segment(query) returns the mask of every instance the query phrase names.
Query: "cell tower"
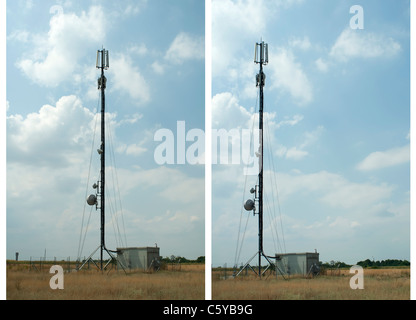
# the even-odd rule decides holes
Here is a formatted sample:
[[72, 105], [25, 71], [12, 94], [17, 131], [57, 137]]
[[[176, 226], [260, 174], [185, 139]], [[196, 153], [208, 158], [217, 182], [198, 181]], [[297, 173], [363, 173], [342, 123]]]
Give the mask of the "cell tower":
[[[93, 184], [93, 188], [96, 190], [96, 194], [91, 194], [86, 200], [89, 206], [96, 206], [96, 210], [100, 209], [101, 226], [100, 229], [100, 246], [96, 248], [93, 252], [84, 262], [79, 268], [80, 269], [90, 260], [95, 264], [94, 260], [91, 259], [94, 254], [100, 249], [100, 265], [96, 267], [103, 271], [111, 261], [115, 259], [112, 253], [116, 253], [117, 251], [107, 249], [105, 245], [105, 92], [107, 80], [103, 72], [109, 68], [109, 51], [104, 49], [97, 51], [96, 68], [101, 70], [101, 75], [98, 79], [98, 88], [101, 92], [101, 142], [100, 147], [97, 151], [100, 156], [100, 180]], [[103, 255], [106, 251], [110, 257], [109, 261], [104, 265]], [[122, 268], [124, 268], [121, 263]]]
[[[256, 87], [259, 87], [259, 97], [260, 101], [259, 106], [259, 164], [258, 184], [255, 188], [251, 188], [250, 193], [254, 194], [254, 200], [250, 199], [245, 202], [244, 207], [247, 211], [253, 211], [254, 215], [258, 214], [258, 251], [244, 266], [237, 274], [237, 277], [245, 268], [250, 267], [261, 278], [263, 274], [267, 271], [269, 267], [274, 265], [269, 258], [272, 258], [265, 255], [263, 248], [263, 106], [264, 102], [263, 91], [266, 77], [263, 71], [263, 66], [268, 64], [268, 44], [261, 41], [260, 43], [256, 43], [255, 46], [254, 63], [259, 64], [260, 69], [258, 74], [256, 76]], [[258, 255], [258, 273], [250, 266], [250, 262]], [[262, 271], [261, 261], [263, 256], [266, 259], [269, 265]]]

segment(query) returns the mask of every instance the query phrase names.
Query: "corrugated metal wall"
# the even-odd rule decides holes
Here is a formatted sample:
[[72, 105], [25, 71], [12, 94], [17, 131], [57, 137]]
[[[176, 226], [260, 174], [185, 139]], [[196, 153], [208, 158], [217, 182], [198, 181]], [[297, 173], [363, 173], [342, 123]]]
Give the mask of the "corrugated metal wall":
[[117, 248], [118, 253], [117, 254], [117, 258], [123, 266], [129, 269], [139, 269], [146, 270], [150, 268], [153, 260], [155, 259], [159, 259], [159, 247], [131, 247], [129, 248]]
[[312, 265], [315, 263], [319, 266], [319, 253], [289, 253], [285, 254], [275, 254], [281, 258], [276, 260], [277, 266], [284, 274], [291, 275], [307, 275]]

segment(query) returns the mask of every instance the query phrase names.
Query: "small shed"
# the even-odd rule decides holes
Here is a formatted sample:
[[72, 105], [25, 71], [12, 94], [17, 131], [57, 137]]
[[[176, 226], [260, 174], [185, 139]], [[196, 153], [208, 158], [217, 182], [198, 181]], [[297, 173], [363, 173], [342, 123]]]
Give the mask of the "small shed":
[[294, 253], [276, 254], [276, 264], [280, 271], [287, 275], [301, 275], [305, 276], [310, 273], [315, 274], [319, 271], [319, 252], [310, 253], [312, 252], [305, 252], [303, 253]]
[[129, 247], [127, 248], [117, 248], [117, 258], [118, 262], [122, 264], [123, 267], [131, 270], [136, 269], [149, 270], [150, 268], [154, 268], [158, 269], [160, 265], [160, 260], [159, 247]]

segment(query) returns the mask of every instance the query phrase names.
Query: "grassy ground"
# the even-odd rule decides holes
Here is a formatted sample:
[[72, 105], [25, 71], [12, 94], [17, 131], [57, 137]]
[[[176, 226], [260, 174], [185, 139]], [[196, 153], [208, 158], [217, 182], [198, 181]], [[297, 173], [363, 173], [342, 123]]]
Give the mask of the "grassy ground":
[[[53, 274], [48, 274], [49, 266], [44, 266], [41, 271], [30, 270], [27, 264], [7, 265], [7, 288], [6, 295], [7, 299], [21, 300], [28, 299], [35, 300], [39, 299], [48, 300], [60, 299], [71, 300], [86, 300], [90, 299], [107, 300], [203, 300], [205, 291], [204, 284], [204, 265], [182, 265], [180, 269], [176, 268], [164, 270], [154, 273], [137, 272], [126, 275], [121, 271], [112, 271], [108, 274], [100, 272], [96, 269], [64, 273], [64, 290], [52, 290], [48, 284]], [[298, 277], [292, 277], [288, 280], [272, 277], [260, 280], [252, 275], [236, 277], [223, 280], [225, 271], [212, 271], [212, 299], [217, 300], [379, 300], [410, 300], [410, 268], [387, 268], [385, 269], [364, 269], [364, 289], [351, 290], [349, 283], [352, 275], [348, 270], [343, 270], [336, 276], [327, 275], [309, 279]], [[232, 275], [230, 270], [226, 276]]]
[[321, 276], [311, 279], [307, 279], [300, 277], [293, 277], [288, 280], [272, 277], [260, 280], [254, 276], [239, 277], [232, 279], [223, 280], [223, 272], [213, 272], [212, 298], [219, 300], [228, 300], [232, 299], [243, 300], [376, 300], [380, 299], [385, 300], [406, 300], [410, 299], [410, 268], [403, 269], [364, 269], [364, 289], [351, 290], [349, 283], [353, 274], [349, 274], [349, 270], [342, 270], [339, 276]]
[[6, 298], [10, 300], [83, 300], [91, 299], [96, 300], [193, 300], [200, 300], [205, 298], [204, 279], [204, 265], [182, 265], [180, 270], [163, 270], [154, 273], [136, 272], [125, 275], [123, 271], [114, 271], [101, 273], [98, 269], [84, 270], [64, 274], [64, 289], [52, 290], [48, 284], [53, 274], [49, 274], [49, 269], [45, 266], [42, 271], [29, 270], [28, 265], [7, 265], [7, 285]]

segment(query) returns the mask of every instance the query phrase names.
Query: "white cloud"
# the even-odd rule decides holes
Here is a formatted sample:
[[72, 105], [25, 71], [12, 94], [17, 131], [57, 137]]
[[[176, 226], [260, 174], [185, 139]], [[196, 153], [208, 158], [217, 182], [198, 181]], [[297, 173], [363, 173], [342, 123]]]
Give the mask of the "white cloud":
[[[259, 1], [251, 0], [243, 1], [221, 0], [212, 2], [212, 71], [213, 77], [217, 83], [225, 82], [228, 87], [241, 92], [241, 97], [256, 98], [256, 89], [253, 85], [253, 77], [256, 73], [257, 66], [253, 63], [254, 49], [254, 43], [261, 40], [261, 35], [267, 31], [267, 26], [271, 19], [276, 19], [281, 10], [302, 1], [271, 1], [263, 0]], [[277, 89], [289, 93], [299, 105], [305, 105], [311, 102], [313, 97], [311, 84], [302, 68], [301, 64], [297, 62], [291, 50], [295, 48], [306, 50], [312, 47], [309, 38], [292, 38], [289, 42], [291, 49], [282, 48], [269, 42], [269, 59], [270, 63], [265, 71], [266, 75], [266, 85], [272, 89]], [[269, 72], [272, 73], [269, 78]]]
[[[258, 116], [240, 104], [238, 98], [229, 92], [224, 92], [215, 95], [212, 100], [212, 126], [216, 129], [226, 129], [230, 135], [232, 129], [247, 129], [258, 128]], [[300, 160], [309, 154], [306, 149], [315, 144], [324, 131], [324, 126], [319, 126], [314, 130], [303, 133], [302, 141], [299, 145], [292, 147], [287, 147], [280, 145], [274, 150], [275, 154], [280, 157], [286, 157], [287, 159]], [[298, 114], [291, 117], [286, 117], [279, 122], [276, 122], [276, 113], [263, 112], [264, 120], [267, 124], [265, 133], [271, 144], [275, 145], [279, 144], [275, 140], [277, 130], [285, 126], [294, 126], [303, 120], [303, 116]]]
[[26, 0], [25, 7], [25, 9], [29, 10], [32, 9], [34, 4], [33, 5], [33, 0]]
[[[131, 225], [135, 227], [132, 231], [132, 239], [139, 232], [163, 233], [173, 235], [177, 241], [188, 241], [195, 227], [204, 221], [204, 179], [192, 177], [178, 169], [163, 166], [159, 166], [150, 170], [132, 169], [118, 169], [118, 178], [123, 182], [120, 188], [120, 193], [129, 201], [123, 205], [123, 208], [129, 207], [130, 214], [126, 221]], [[204, 237], [198, 233], [198, 242], [203, 243]], [[150, 208], [151, 218], [149, 218], [149, 210], [143, 210], [143, 208]], [[171, 244], [166, 243], [164, 247], [171, 247]], [[158, 206], [153, 206], [156, 201]]]
[[[319, 125], [316, 129], [310, 132], [304, 132], [303, 142], [299, 145], [294, 147], [288, 148], [284, 146], [280, 146], [275, 150], [275, 154], [280, 157], [284, 157], [287, 159], [296, 160], [300, 160], [307, 156], [309, 152], [305, 150], [307, 148], [315, 144], [324, 131], [324, 127]], [[293, 123], [294, 124], [298, 123], [295, 120]]]
[[130, 57], [126, 55], [122, 54], [118, 54], [113, 58], [111, 63], [113, 67], [108, 71], [113, 75], [112, 84], [112, 89], [119, 90], [128, 94], [131, 98], [135, 100], [137, 105], [144, 104], [150, 100], [150, 88], [145, 79], [142, 75], [137, 67], [133, 63]]
[[126, 15], [136, 15], [140, 13], [146, 5], [147, 4], [147, 0], [140, 0], [142, 1], [137, 1], [133, 4], [128, 4], [124, 10], [123, 14]]
[[304, 38], [300, 38], [292, 37], [289, 41], [289, 45], [294, 48], [298, 48], [302, 50], [307, 50], [311, 48], [311, 44], [309, 38], [306, 36], [302, 37]]
[[250, 120], [252, 117], [252, 113], [239, 104], [238, 98], [229, 92], [224, 92], [215, 95], [212, 99], [212, 124], [213, 128], [223, 129], [246, 128], [251, 128]]
[[25, 118], [20, 115], [12, 115], [7, 117], [7, 148], [9, 160], [28, 163], [39, 166], [47, 165], [54, 166], [68, 165], [70, 163], [77, 163], [79, 155], [83, 152], [90, 138], [92, 130], [92, 122], [94, 118], [94, 114], [89, 110], [83, 106], [81, 101], [76, 96], [64, 96], [57, 102], [55, 107], [50, 105], [43, 105], [38, 112], [28, 114]]
[[[267, 33], [267, 26], [271, 19], [278, 19], [281, 10], [303, 2], [302, 0], [219, 0], [213, 0], [212, 5], [212, 68], [213, 77], [229, 76], [230, 69], [237, 68], [239, 73], [244, 72], [245, 67], [241, 68], [242, 60], [247, 61], [246, 56], [252, 64], [254, 51], [254, 41], [261, 41], [261, 35]], [[239, 59], [242, 55], [245, 59]]]
[[135, 123], [139, 120], [143, 118], [143, 114], [135, 113], [135, 114], [127, 116], [119, 122], [120, 124], [125, 123], [131, 124]]
[[324, 128], [323, 126], [318, 126], [316, 129], [310, 132], [306, 132], [305, 135], [304, 141], [301, 145], [302, 148], [309, 146], [315, 143], [323, 133], [325, 129]]
[[164, 64], [163, 66], [160, 62], [156, 61], [151, 65], [151, 66], [154, 71], [158, 74], [163, 74], [165, 70]]
[[180, 65], [186, 61], [193, 60], [203, 60], [205, 52], [204, 47], [204, 38], [201, 36], [192, 35], [188, 33], [184, 32], [180, 32], [175, 38], [170, 45], [163, 57], [162, 62], [158, 60], [154, 61], [151, 65], [151, 67], [156, 74], [163, 75], [168, 67], [172, 65]]
[[130, 145], [123, 144], [118, 146], [120, 147], [117, 147], [117, 151], [123, 153], [127, 154], [125, 155], [139, 156], [143, 154], [148, 151], [147, 148], [143, 147], [141, 142], [137, 144], [128, 144]]
[[31, 113], [26, 116], [12, 115], [7, 117], [7, 167], [8, 213], [8, 237], [12, 238], [11, 244], [20, 247], [20, 230], [25, 230], [26, 234], [33, 238], [34, 243], [49, 243], [51, 247], [56, 243], [65, 246], [60, 240], [64, 233], [66, 238], [76, 241], [73, 231], [78, 225], [77, 217], [82, 209], [86, 179], [88, 168], [88, 156], [90, 152], [95, 116], [92, 112], [83, 106], [81, 100], [74, 96], [64, 96], [57, 101], [55, 106], [49, 105], [44, 105], [36, 112]]
[[346, 28], [340, 35], [331, 49], [329, 55], [337, 60], [346, 61], [352, 58], [365, 58], [388, 57], [396, 55], [401, 49], [401, 45], [392, 39], [392, 38], [363, 30], [353, 30], [350, 28]]
[[164, 58], [171, 63], [176, 64], [180, 64], [187, 60], [200, 60], [204, 58], [204, 52], [205, 54], [204, 45], [204, 38], [199, 36], [195, 36], [184, 32], [180, 32], [174, 39], [166, 53]]
[[[251, 39], [260, 40], [258, 35], [263, 33], [266, 27], [266, 22], [270, 14], [271, 10], [266, 7], [264, 1], [251, 0], [247, 1], [217, 0], [212, 2], [212, 68], [213, 76], [224, 76], [224, 70], [228, 70], [231, 63], [245, 50], [251, 53], [253, 49], [247, 49], [245, 46], [246, 39]], [[250, 44], [250, 48], [253, 48], [254, 44]]]
[[300, 105], [305, 105], [311, 102], [313, 98], [313, 91], [311, 83], [303, 70], [301, 64], [297, 62], [292, 52], [284, 48], [280, 48], [272, 53], [269, 53], [269, 61], [273, 61], [273, 64], [268, 64], [272, 73], [271, 88], [276, 88], [280, 90], [288, 92]]
[[277, 124], [277, 128], [280, 128], [281, 126], [288, 125], [293, 126], [297, 124], [304, 119], [303, 115], [302, 115], [297, 114], [293, 116], [292, 119], [285, 117], [285, 119], [281, 121]]
[[7, 41], [14, 40], [25, 43], [29, 42], [30, 34], [28, 31], [24, 30], [16, 30], [11, 33], [11, 34], [7, 36]]
[[383, 202], [389, 202], [390, 197], [394, 188], [386, 184], [358, 183], [350, 181], [341, 175], [324, 171], [310, 174], [298, 174], [294, 175], [282, 173], [279, 174], [280, 185], [285, 187], [280, 190], [281, 196], [285, 198], [294, 195], [300, 196], [306, 193], [313, 195], [322, 203], [334, 208], [360, 209], [359, 212], [366, 208], [379, 209], [379, 204]]
[[[385, 239], [385, 228], [389, 226], [396, 229], [408, 226], [409, 212], [408, 200], [397, 200], [395, 196], [396, 186], [385, 183], [376, 183], [372, 181], [357, 182], [347, 178], [342, 174], [323, 171], [312, 173], [304, 173], [295, 169], [293, 173], [275, 172], [266, 169], [264, 175], [265, 195], [267, 212], [265, 225], [269, 226], [276, 222], [270, 221], [269, 213], [273, 211], [276, 197], [274, 188], [278, 189], [279, 208], [275, 208], [277, 213], [282, 209], [284, 236], [286, 240], [286, 244], [290, 243], [291, 250], [304, 250], [306, 242], [321, 245], [321, 251], [331, 251], [331, 246], [324, 246], [329, 241], [340, 241], [344, 243], [343, 249], [348, 248], [348, 238], [357, 237], [357, 242], [368, 240], [368, 234], [362, 230], [373, 230], [372, 240]], [[245, 199], [250, 198], [249, 190], [256, 182], [255, 178], [244, 177], [237, 166], [214, 166], [213, 171], [213, 232], [220, 241], [216, 240], [212, 243], [217, 260], [224, 246], [225, 234], [229, 238], [235, 236], [232, 240], [236, 239], [237, 227], [242, 216], [244, 224], [247, 215], [241, 207]], [[256, 223], [251, 221], [245, 234], [247, 239], [252, 238], [254, 242], [257, 236]], [[265, 245], [272, 248], [271, 241], [265, 240]], [[266, 238], [270, 239], [270, 231], [265, 229]], [[243, 247], [247, 255], [248, 239]], [[233, 252], [233, 245], [228, 245], [228, 252]], [[299, 249], [293, 249], [298, 241]], [[237, 214], [242, 211], [241, 216]]]
[[147, 149], [140, 146], [141, 145], [135, 144], [130, 144], [132, 145], [127, 146], [126, 150], [126, 154], [129, 155], [134, 155], [136, 156], [141, 154], [147, 151]]
[[130, 52], [138, 55], [141, 56], [148, 54], [148, 50], [149, 51], [146, 45], [142, 43], [143, 44], [138, 45], [134, 45], [132, 46], [128, 49], [129, 51]]
[[324, 72], [324, 73], [328, 71], [329, 67], [329, 66], [328, 62], [325, 62], [322, 58], [318, 58], [315, 62], [315, 64], [319, 71]]
[[[8, 236], [12, 245], [18, 248], [22, 246], [19, 234], [23, 229], [28, 236], [38, 235], [34, 237], [37, 245], [48, 243], [48, 252], [72, 253], [78, 241], [78, 232], [81, 221], [82, 209], [85, 203], [85, 190], [88, 174], [92, 138], [96, 121], [100, 116], [85, 108], [80, 99], [75, 96], [65, 96], [58, 100], [55, 105], [44, 105], [38, 110], [26, 116], [18, 115], [7, 116], [7, 157]], [[203, 226], [204, 210], [204, 179], [189, 176], [180, 169], [161, 167], [145, 171], [135, 166], [117, 170], [117, 180], [121, 182], [120, 193], [123, 198], [124, 219], [127, 224], [129, 241], [142, 244], [146, 229], [171, 235], [184, 247], [190, 236], [196, 239], [195, 246], [196, 250], [203, 250], [203, 235], [200, 231]], [[141, 114], [134, 114], [117, 122], [115, 114], [106, 114], [110, 130], [123, 124], [130, 125], [141, 118]], [[148, 133], [143, 141], [123, 146], [125, 153], [137, 156], [143, 152]], [[90, 182], [88, 186], [90, 192], [92, 182], [99, 170], [99, 157], [95, 150], [99, 143], [96, 135]], [[108, 165], [107, 169], [109, 190], [107, 200], [113, 195], [114, 181], [111, 177], [114, 168]], [[158, 235], [157, 239], [165, 250], [171, 253], [175, 246], [170, 243], [164, 242]], [[155, 218], [160, 218], [160, 223], [146, 223], [150, 211]], [[161, 213], [168, 209], [173, 213], [166, 218]], [[109, 246], [113, 247], [113, 238], [108, 236]], [[137, 223], [137, 219], [143, 219], [144, 224]], [[88, 249], [84, 253], [90, 253], [94, 248]], [[159, 201], [156, 209], [153, 204]], [[112, 220], [109, 215], [108, 224]], [[72, 247], [65, 244], [72, 243]], [[111, 226], [108, 230], [111, 235]], [[115, 139], [115, 134], [110, 134]]]
[[374, 152], [370, 154], [362, 161], [357, 165], [357, 169], [363, 171], [367, 171], [376, 170], [393, 166], [395, 166], [406, 163], [410, 161], [410, 144], [405, 146], [391, 149], [384, 151], [380, 151]]
[[[105, 18], [102, 8], [97, 6], [91, 6], [88, 12], [82, 12], [79, 16], [73, 13], [60, 13], [53, 15], [50, 21], [50, 28], [47, 34], [37, 35], [33, 36], [33, 50], [25, 53], [23, 58], [17, 62], [17, 66], [30, 78], [37, 83], [41, 85], [54, 87], [58, 85], [63, 81], [69, 81], [77, 69], [77, 64], [81, 57], [90, 52], [103, 42], [105, 31]], [[18, 36], [22, 39], [26, 37], [22, 33]]]
[[[221, 0], [217, 0], [212, 2], [213, 30], [213, 36], [220, 36], [220, 34], [228, 33], [228, 35], [235, 32], [237, 29], [252, 34], [260, 33], [264, 30], [268, 15], [267, 6], [265, 5], [265, 1], [251, 0], [243, 1]], [[228, 28], [222, 29], [223, 24], [227, 25]], [[217, 29], [218, 27], [225, 32], [223, 33]]]
[[[61, 97], [56, 103], [56, 106], [44, 105], [36, 112], [31, 113], [24, 117], [18, 114], [7, 116], [7, 151], [9, 163], [17, 163], [40, 167], [63, 168], [74, 166], [84, 162], [80, 159], [86, 159], [85, 155], [90, 152], [92, 138], [99, 122], [100, 113], [95, 113], [84, 107], [82, 101], [75, 95]], [[125, 124], [132, 124], [138, 121], [143, 115], [139, 114], [134, 114], [117, 122], [115, 113], [106, 113], [107, 133], [114, 141], [116, 138], [115, 129]], [[123, 152], [133, 155], [138, 155], [145, 150], [142, 145], [148, 140], [144, 140], [138, 144], [123, 145]], [[96, 137], [97, 146], [98, 141]]]
[[296, 160], [300, 160], [309, 154], [307, 153], [309, 152], [296, 148], [298, 147], [292, 147], [286, 151], [286, 157], [287, 159]]

